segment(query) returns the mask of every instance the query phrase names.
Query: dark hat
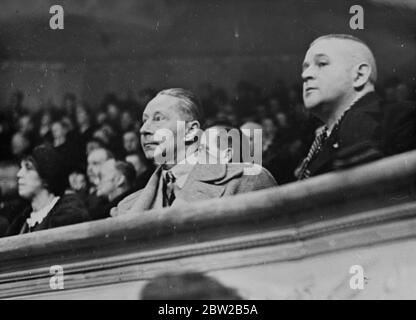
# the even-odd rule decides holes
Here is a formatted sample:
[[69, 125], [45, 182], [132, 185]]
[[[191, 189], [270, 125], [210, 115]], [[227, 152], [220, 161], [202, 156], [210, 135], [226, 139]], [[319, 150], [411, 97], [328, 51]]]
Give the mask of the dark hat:
[[63, 193], [65, 189], [67, 181], [66, 176], [66, 171], [64, 167], [64, 163], [62, 158], [60, 154], [53, 147], [46, 145], [40, 145], [35, 148], [32, 153], [27, 159], [32, 162], [38, 173], [40, 177], [44, 182], [47, 189], [55, 195], [59, 195]]

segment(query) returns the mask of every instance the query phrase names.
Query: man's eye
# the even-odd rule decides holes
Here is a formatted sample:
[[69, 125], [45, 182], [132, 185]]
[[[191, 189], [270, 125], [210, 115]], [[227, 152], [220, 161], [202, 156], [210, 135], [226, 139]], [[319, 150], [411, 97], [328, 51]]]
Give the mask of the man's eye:
[[318, 66], [321, 67], [328, 65], [328, 63], [326, 62], [318, 62]]
[[158, 115], [157, 114], [154, 118], [154, 121], [161, 121], [163, 119], [162, 116]]
[[25, 169], [28, 170], [33, 170], [34, 168], [32, 164], [30, 163], [25, 163], [24, 166]]

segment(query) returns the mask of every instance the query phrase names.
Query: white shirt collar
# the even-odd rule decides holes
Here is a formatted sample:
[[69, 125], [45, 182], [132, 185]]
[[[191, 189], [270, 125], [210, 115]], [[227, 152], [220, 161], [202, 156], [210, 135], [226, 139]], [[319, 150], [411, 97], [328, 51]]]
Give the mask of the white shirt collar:
[[48, 214], [55, 205], [60, 198], [61, 197], [54, 197], [50, 203], [38, 211], [33, 211], [30, 215], [30, 216], [26, 221], [29, 227], [30, 228], [34, 227], [36, 224], [40, 224], [43, 220]]
[[[198, 152], [194, 152], [186, 157], [186, 158], [179, 162], [173, 167], [170, 170], [175, 177], [176, 179], [176, 184], [179, 188], [183, 187], [185, 183], [187, 178], [192, 170], [195, 164], [198, 163]], [[162, 174], [165, 179], [166, 172], [167, 170], [163, 170]]]

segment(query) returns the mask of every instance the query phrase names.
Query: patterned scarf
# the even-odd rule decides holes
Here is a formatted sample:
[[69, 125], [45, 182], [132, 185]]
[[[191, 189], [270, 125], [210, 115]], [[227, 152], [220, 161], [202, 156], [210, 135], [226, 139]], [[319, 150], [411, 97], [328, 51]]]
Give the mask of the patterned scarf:
[[325, 141], [329, 138], [332, 133], [337, 131], [341, 122], [346, 114], [359, 99], [358, 97], [351, 103], [349, 107], [345, 109], [341, 116], [338, 119], [332, 129], [330, 133], [326, 125], [319, 128], [317, 130], [315, 139], [312, 144], [307, 155], [302, 162], [295, 172], [295, 175], [299, 181], [310, 177], [310, 171], [307, 169], [310, 163], [316, 156], [320, 152]]
[[316, 136], [309, 150], [307, 155], [302, 162], [300, 166], [296, 171], [296, 175], [299, 181], [310, 177], [310, 172], [308, 169], [309, 164], [313, 159], [320, 151], [322, 147], [322, 146], [327, 139], [329, 137], [327, 136], [328, 128], [325, 126], [321, 126], [323, 127], [318, 128]]

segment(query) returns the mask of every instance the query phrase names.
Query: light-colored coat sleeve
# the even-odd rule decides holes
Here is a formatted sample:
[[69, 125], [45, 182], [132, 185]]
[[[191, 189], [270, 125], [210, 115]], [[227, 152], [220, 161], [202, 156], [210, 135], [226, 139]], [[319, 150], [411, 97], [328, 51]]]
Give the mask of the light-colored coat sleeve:
[[142, 189], [131, 194], [119, 202], [117, 206], [112, 208], [110, 211], [110, 216], [114, 217], [125, 214], [130, 210], [133, 205], [137, 200], [140, 196]]
[[259, 166], [258, 174], [244, 174], [231, 180], [227, 183], [225, 192], [224, 196], [236, 195], [237, 194], [250, 192], [268, 188], [275, 187], [278, 185], [276, 181], [269, 171], [263, 167]]

